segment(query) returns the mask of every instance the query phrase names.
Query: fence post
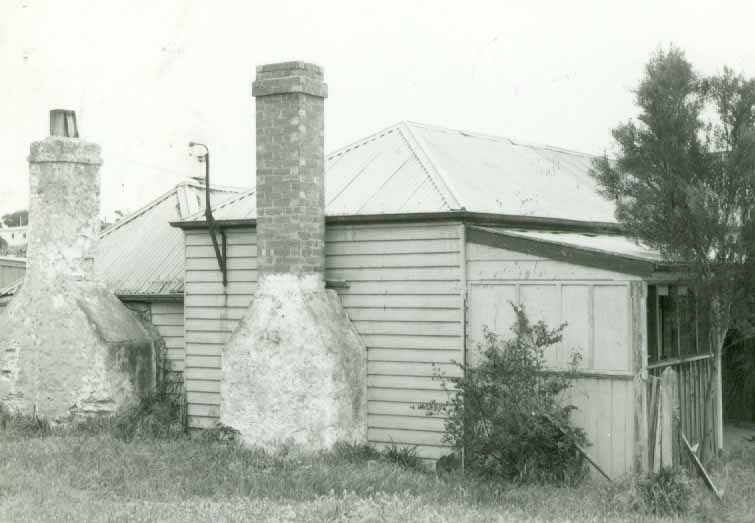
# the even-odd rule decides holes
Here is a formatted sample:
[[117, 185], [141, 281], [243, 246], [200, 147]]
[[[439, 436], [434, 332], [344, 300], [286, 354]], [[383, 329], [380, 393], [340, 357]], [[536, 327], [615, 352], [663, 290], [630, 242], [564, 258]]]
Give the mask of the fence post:
[[661, 438], [660, 467], [673, 467], [678, 461], [679, 446], [678, 443], [678, 422], [679, 408], [677, 390], [677, 374], [670, 366], [661, 373], [661, 411], [660, 428]]

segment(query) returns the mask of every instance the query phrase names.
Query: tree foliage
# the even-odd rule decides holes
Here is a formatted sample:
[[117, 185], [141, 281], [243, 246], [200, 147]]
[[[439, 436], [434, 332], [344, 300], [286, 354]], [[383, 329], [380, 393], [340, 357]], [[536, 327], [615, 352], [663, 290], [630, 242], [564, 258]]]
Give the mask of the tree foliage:
[[[735, 324], [749, 331], [755, 273], [755, 82], [725, 67], [720, 74], [705, 76], [696, 71], [680, 49], [673, 47], [657, 52], [646, 66], [644, 75], [635, 92], [638, 117], [616, 127], [612, 132], [619, 152], [614, 160], [605, 156], [594, 162], [592, 173], [605, 195], [616, 200], [617, 218], [630, 234], [659, 249], [668, 261], [683, 263], [701, 305], [717, 304], [713, 317], [719, 329]], [[716, 346], [722, 339], [713, 335], [711, 343]]]
[[513, 337], [505, 339], [486, 329], [482, 346], [484, 357], [478, 366], [460, 365], [464, 373], [459, 377], [442, 377], [444, 387], [451, 393], [449, 403], [432, 402], [421, 406], [431, 415], [441, 414], [446, 417], [446, 441], [465, 455], [466, 466], [473, 471], [488, 477], [525, 482], [572, 483], [582, 479], [586, 468], [575, 445], [585, 446], [588, 442], [585, 433], [573, 423], [570, 416], [575, 407], [562, 404], [563, 394], [572, 385], [568, 373], [546, 372], [545, 351], [561, 340], [565, 324], [553, 330], [542, 322], [531, 323], [522, 308], [514, 306], [516, 321], [512, 328]]
[[4, 222], [6, 226], [10, 227], [14, 227], [28, 224], [28, 210], [20, 210], [14, 212], [3, 215], [0, 219]]

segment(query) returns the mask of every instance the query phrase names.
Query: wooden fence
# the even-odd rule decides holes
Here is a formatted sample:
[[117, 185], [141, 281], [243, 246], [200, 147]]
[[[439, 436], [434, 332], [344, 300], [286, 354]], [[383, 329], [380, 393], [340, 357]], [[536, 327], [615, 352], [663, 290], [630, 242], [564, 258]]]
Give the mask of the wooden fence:
[[[659, 457], [655, 451], [661, 447], [660, 441], [663, 430], [664, 416], [664, 408], [673, 413], [673, 422], [694, 448], [698, 444], [697, 456], [710, 457], [718, 446], [716, 430], [715, 386], [713, 358], [710, 354], [683, 359], [667, 361], [647, 366], [649, 370], [648, 391], [648, 405], [650, 470], [657, 470], [659, 463]], [[664, 396], [663, 387], [674, 387], [674, 405], [662, 405]], [[662, 373], [669, 368], [674, 370], [673, 384], [663, 384]], [[675, 440], [673, 452], [675, 464], [679, 459], [679, 446]]]

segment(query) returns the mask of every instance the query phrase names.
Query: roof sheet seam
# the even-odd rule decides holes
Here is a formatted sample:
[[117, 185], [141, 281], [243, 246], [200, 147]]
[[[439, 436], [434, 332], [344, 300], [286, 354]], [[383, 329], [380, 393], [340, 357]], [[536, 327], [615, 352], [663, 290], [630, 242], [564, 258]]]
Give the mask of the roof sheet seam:
[[326, 206], [330, 205], [335, 200], [349, 188], [353, 182], [359, 178], [367, 169], [367, 168], [383, 153], [379, 152], [372, 155], [362, 166], [356, 173], [326, 204]]
[[370, 198], [367, 198], [365, 202], [356, 210], [356, 214], [358, 214], [368, 205], [372, 202], [372, 198], [380, 192], [391, 179], [406, 166], [411, 159], [413, 155], [408, 155], [398, 168], [385, 180]]

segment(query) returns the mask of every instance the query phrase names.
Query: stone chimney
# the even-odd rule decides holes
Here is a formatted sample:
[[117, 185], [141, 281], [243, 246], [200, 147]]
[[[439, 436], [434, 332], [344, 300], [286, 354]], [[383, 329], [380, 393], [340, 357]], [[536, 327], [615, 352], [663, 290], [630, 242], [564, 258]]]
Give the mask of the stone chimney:
[[254, 300], [225, 348], [222, 359], [221, 422], [238, 430], [245, 444], [271, 449], [284, 445], [292, 444], [309, 451], [328, 449], [337, 441], [360, 442], [366, 440], [366, 350], [334, 292], [324, 287], [324, 102], [327, 92], [321, 68], [303, 61], [258, 66], [252, 94], [256, 97], [257, 233], [258, 284]]
[[134, 315], [94, 277], [94, 259], [99, 234], [100, 186], [100, 146], [79, 139], [75, 116], [72, 111], [55, 110], [50, 113], [50, 137], [30, 144], [30, 192], [27, 267], [23, 285], [0, 316], [0, 404], [17, 411], [63, 422], [79, 417], [112, 413], [151, 390], [154, 385], [154, 362], [152, 341]]

